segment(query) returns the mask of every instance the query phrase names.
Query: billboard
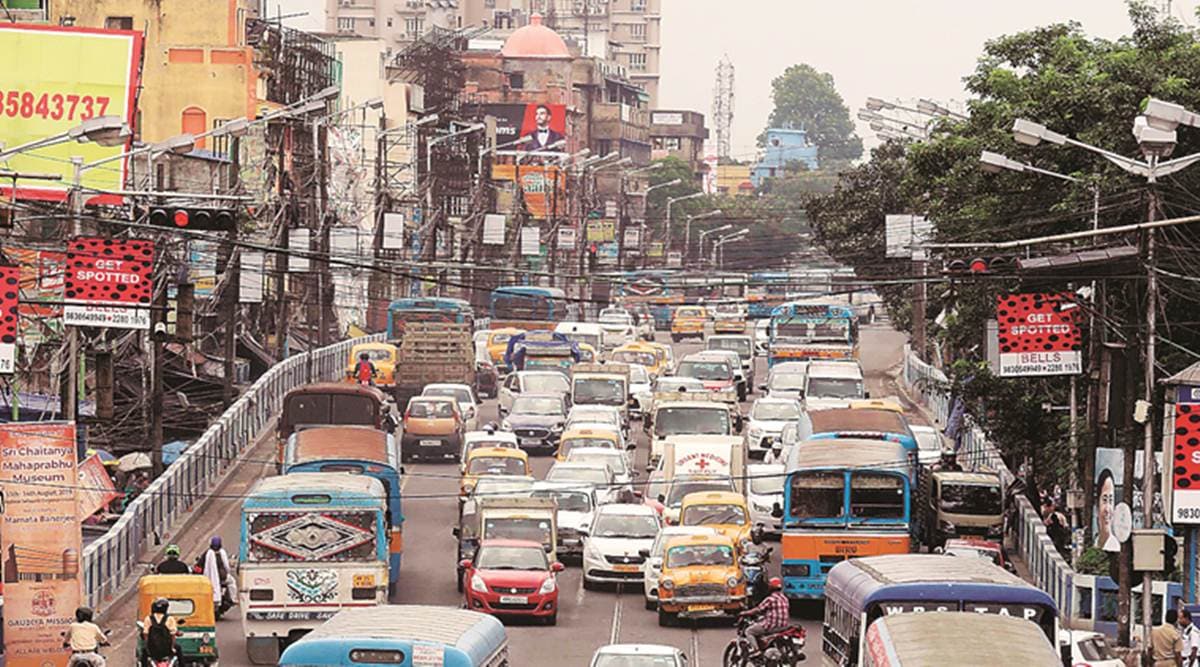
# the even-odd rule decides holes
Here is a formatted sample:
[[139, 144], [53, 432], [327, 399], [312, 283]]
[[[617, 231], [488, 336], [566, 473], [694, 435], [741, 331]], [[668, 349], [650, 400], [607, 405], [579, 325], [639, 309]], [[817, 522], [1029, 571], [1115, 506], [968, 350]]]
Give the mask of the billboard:
[[1174, 406], [1174, 426], [1173, 445], [1175, 461], [1172, 472], [1172, 512], [1174, 524], [1200, 524], [1200, 402], [1193, 403], [1179, 403]]
[[[519, 173], [524, 203], [531, 217], [541, 220], [565, 216], [569, 207], [565, 193], [566, 175], [557, 167], [520, 164]], [[516, 179], [517, 171], [516, 165], [494, 165], [492, 171], [492, 180], [511, 181]]]
[[76, 494], [77, 484], [75, 426], [65, 422], [44, 422], [0, 425], [0, 485], [4, 490], [3, 532], [0, 536], [0, 557], [4, 558], [4, 612], [8, 622], [4, 634], [8, 667], [62, 667], [68, 663], [69, 653], [63, 650], [61, 633], [74, 619], [74, 612], [81, 600], [80, 559], [82, 541]]
[[[133, 128], [138, 71], [142, 48], [140, 32], [6, 23], [0, 23], [0, 53], [21, 54], [20, 66], [0, 67], [0, 144], [11, 147], [62, 134], [91, 118], [107, 115], [121, 117]], [[123, 145], [105, 147], [95, 143], [70, 141], [11, 156], [5, 168], [18, 172], [60, 175], [61, 181], [17, 180], [17, 198], [64, 201], [74, 178], [71, 157], [80, 157], [87, 163], [118, 156], [127, 148]], [[82, 186], [102, 190], [118, 190], [124, 187], [127, 159], [82, 172]], [[98, 195], [87, 200], [94, 204], [115, 204], [121, 201], [120, 195]], [[10, 197], [11, 181], [0, 184], [0, 194]]]
[[68, 325], [139, 329], [150, 329], [150, 309], [153, 287], [154, 241], [135, 239], [122, 240], [94, 237], [76, 237], [68, 243], [67, 261], [68, 267], [64, 284], [64, 323]]
[[927, 243], [932, 239], [932, 222], [923, 216], [919, 216], [907, 214], [887, 214], [885, 218], [885, 257], [890, 258], [900, 258], [907, 259], [912, 258], [917, 249], [913, 247]]
[[20, 267], [14, 266], [0, 266], [0, 373], [6, 374], [15, 372], [16, 345], [19, 323]]
[[1002, 377], [1068, 375], [1081, 373], [1082, 367], [1081, 336], [1074, 316], [1080, 310], [1070, 294], [1058, 293], [1015, 293], [997, 295], [997, 309], [999, 364], [996, 374]]
[[496, 139], [497, 145], [512, 143], [523, 137], [531, 137], [529, 141], [515, 148], [525, 151], [542, 151], [567, 152], [567, 144], [554, 149], [546, 148], [559, 141], [569, 139], [566, 124], [566, 106], [559, 104], [491, 104], [483, 106], [483, 113], [492, 116], [496, 119]]

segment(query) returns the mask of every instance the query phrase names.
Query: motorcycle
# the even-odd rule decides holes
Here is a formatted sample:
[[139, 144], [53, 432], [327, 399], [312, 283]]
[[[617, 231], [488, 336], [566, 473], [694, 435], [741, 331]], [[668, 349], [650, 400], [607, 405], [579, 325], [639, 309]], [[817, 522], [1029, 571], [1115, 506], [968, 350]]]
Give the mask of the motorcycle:
[[773, 549], [769, 547], [760, 551], [753, 550], [749, 551], [741, 557], [740, 562], [750, 597], [748, 605], [751, 607], [756, 606], [769, 594], [767, 568]]
[[801, 626], [790, 626], [779, 632], [766, 636], [764, 651], [758, 652], [754, 638], [747, 635], [747, 630], [753, 621], [748, 617], [739, 617], [736, 624], [736, 635], [725, 648], [722, 660], [723, 667], [785, 667], [794, 666], [806, 660], [804, 649], [806, 638], [806, 631]]

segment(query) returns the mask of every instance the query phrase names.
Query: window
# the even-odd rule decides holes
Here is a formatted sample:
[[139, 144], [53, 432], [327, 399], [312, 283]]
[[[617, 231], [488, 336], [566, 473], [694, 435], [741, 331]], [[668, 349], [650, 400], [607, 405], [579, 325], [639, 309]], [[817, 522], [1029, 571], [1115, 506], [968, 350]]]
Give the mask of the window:
[[484, 0], [484, 6], [489, 8], [493, 8], [497, 5], [495, 5], [495, 0]]
[[629, 25], [629, 31], [631, 36], [638, 39], [644, 39], [646, 32], [646, 25], [643, 23], [635, 23]]
[[[181, 132], [187, 134], [198, 135], [206, 131], [207, 127], [207, 117], [205, 111], [197, 107], [188, 107], [181, 113]], [[202, 138], [196, 140], [195, 147], [201, 149], [205, 148], [205, 140]]]
[[655, 137], [653, 140], [654, 148], [658, 149], [673, 150], [677, 151], [681, 149], [681, 139], [678, 137]]
[[388, 28], [392, 28], [394, 22], [392, 17], [388, 17], [386, 21], [386, 24]]
[[342, 17], [337, 18], [337, 27], [339, 31], [353, 31], [355, 26], [355, 22], [354, 18]]
[[628, 53], [629, 67], [632, 71], [645, 71], [646, 55], [643, 53]]
[[405, 31], [409, 36], [416, 37], [420, 35], [423, 31], [423, 19], [418, 17], [405, 18]]
[[130, 16], [110, 16], [105, 19], [104, 27], [108, 30], [133, 30], [133, 18]]
[[367, 21], [369, 27], [375, 27], [375, 19], [373, 18], [368, 18]]
[[524, 74], [521, 72], [513, 72], [509, 74], [509, 87], [512, 89], [523, 89], [524, 85]]
[[[217, 136], [212, 138], [212, 150], [214, 153], [228, 155], [230, 148], [230, 136]], [[228, 119], [213, 119], [213, 129], [219, 128], [230, 120]]]
[[646, 9], [646, 0], [631, 0], [630, 5], [631, 11], [644, 12]]

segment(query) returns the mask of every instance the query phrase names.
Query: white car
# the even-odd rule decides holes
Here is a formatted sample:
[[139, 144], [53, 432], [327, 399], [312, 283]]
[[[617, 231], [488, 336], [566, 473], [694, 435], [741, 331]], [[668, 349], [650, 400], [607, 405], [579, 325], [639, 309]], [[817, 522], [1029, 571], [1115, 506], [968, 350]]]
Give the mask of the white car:
[[807, 362], [786, 362], [771, 368], [768, 374], [767, 382], [761, 387], [766, 396], [782, 398], [803, 399], [805, 383], [807, 378]]
[[560, 557], [564, 555], [581, 558], [583, 547], [583, 536], [590, 526], [593, 519], [595, 510], [599, 505], [594, 487], [573, 482], [540, 481], [533, 485], [531, 493], [533, 497], [555, 498], [557, 508], [556, 516], [558, 543], [557, 551]]
[[909, 425], [911, 430], [917, 442], [918, 448], [918, 463], [923, 466], [939, 462], [943, 446], [943, 439], [937, 427], [922, 425]]
[[547, 474], [544, 481], [571, 482], [577, 485], [589, 485], [595, 489], [597, 501], [602, 504], [615, 502], [618, 493], [614, 487], [614, 474], [611, 468], [604, 463], [586, 462], [577, 461], [569, 462], [554, 462]]
[[656, 610], [658, 597], [657, 586], [661, 573], [662, 559], [665, 544], [670, 538], [697, 535], [716, 535], [717, 531], [711, 527], [703, 526], [663, 526], [658, 534], [649, 550], [642, 554], [646, 558], [643, 569], [645, 609], [650, 610]]
[[544, 394], [556, 393], [566, 395], [570, 395], [570, 386], [569, 379], [562, 373], [555, 371], [518, 371], [507, 376], [498, 391], [499, 413], [502, 418], [511, 410], [512, 404], [516, 397], [523, 393]]
[[759, 319], [756, 323], [754, 329], [754, 346], [756, 355], [761, 356], [767, 356], [769, 345], [769, 319]]
[[646, 367], [639, 364], [631, 364], [629, 368], [630, 374], [630, 383], [629, 388], [630, 394], [634, 401], [631, 405], [630, 418], [635, 419], [640, 419], [649, 412], [652, 406], [653, 392], [650, 374]]
[[589, 667], [687, 667], [688, 662], [687, 656], [680, 649], [670, 646], [650, 644], [611, 644], [599, 648], [592, 657]]
[[610, 504], [599, 507], [584, 542], [583, 568], [584, 588], [593, 590], [599, 583], [612, 583], [641, 582], [643, 578], [642, 565], [645, 559], [640, 553], [652, 546], [661, 524], [658, 515], [652, 507], [640, 504]]
[[791, 398], [763, 397], [756, 400], [751, 407], [745, 437], [747, 453], [751, 458], [765, 456], [775, 442], [781, 440], [784, 427], [789, 423], [807, 419], [800, 402]]
[[601, 424], [609, 424], [621, 432], [624, 437], [628, 435], [619, 409], [615, 406], [601, 405], [573, 405], [570, 410], [567, 417], [565, 428], [569, 429], [585, 423], [590, 424], [596, 423]]
[[603, 331], [603, 349], [611, 350], [636, 340], [637, 336], [636, 326], [632, 314], [622, 309], [605, 309], [599, 314], [598, 321]]
[[747, 498], [750, 510], [752, 526], [762, 525], [765, 533], [774, 536], [780, 536], [782, 532], [782, 516], [776, 518], [773, 514], [776, 504], [782, 509], [784, 500], [785, 464], [752, 464], [747, 467]]
[[613, 474], [613, 484], [618, 486], [620, 490], [632, 490], [633, 479], [638, 473], [631, 468], [628, 452], [611, 448], [595, 447], [575, 447], [567, 454], [566, 462], [600, 463], [608, 466]]
[[1088, 631], [1059, 630], [1059, 645], [1071, 644], [1071, 665], [1078, 667], [1123, 667], [1126, 663], [1115, 655], [1109, 646], [1107, 637], [1100, 633]]
[[427, 385], [423, 389], [421, 396], [443, 396], [455, 399], [463, 416], [466, 431], [473, 431], [478, 429], [478, 417], [479, 403], [471, 387], [465, 384], [436, 383]]

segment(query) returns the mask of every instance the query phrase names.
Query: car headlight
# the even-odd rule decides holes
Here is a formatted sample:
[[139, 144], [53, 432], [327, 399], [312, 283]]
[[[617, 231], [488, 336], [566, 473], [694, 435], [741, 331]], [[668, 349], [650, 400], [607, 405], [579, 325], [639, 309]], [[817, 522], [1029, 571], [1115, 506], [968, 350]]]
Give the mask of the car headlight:
[[510, 422], [506, 419], [501, 422], [501, 430], [507, 431], [511, 431], [512, 429]]
[[660, 589], [667, 591], [672, 591], [675, 585], [672, 579], [666, 578], [660, 580], [659, 585]]
[[585, 554], [587, 558], [591, 560], [602, 561], [604, 560], [604, 556], [594, 544], [589, 541], [585, 543]]
[[487, 593], [487, 588], [486, 584], [484, 581], [477, 573], [471, 576], [470, 586], [472, 590], [481, 593]]
[[762, 505], [756, 502], [751, 501], [751, 506], [754, 511], [759, 512], [770, 512], [773, 508], [772, 506]]
[[726, 583], [729, 588], [735, 588], [740, 584], [740, 580], [737, 576], [732, 576], [727, 579]]
[[751, 427], [748, 431], [748, 435], [752, 440], [756, 440], [761, 439], [764, 434], [763, 430], [757, 427]]
[[542, 595], [553, 593], [556, 589], [556, 581], [554, 577], [550, 576], [544, 581], [539, 590], [539, 594], [544, 594]]

